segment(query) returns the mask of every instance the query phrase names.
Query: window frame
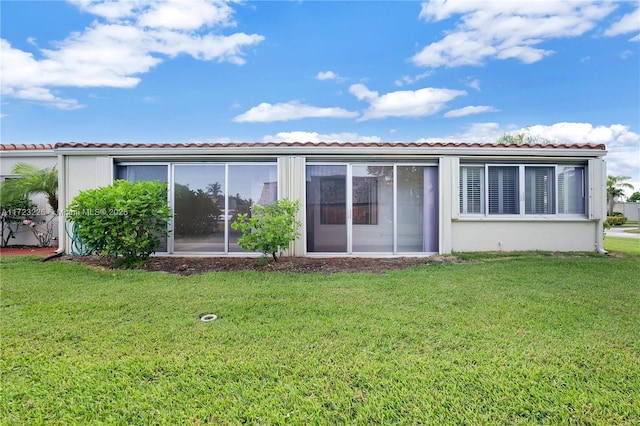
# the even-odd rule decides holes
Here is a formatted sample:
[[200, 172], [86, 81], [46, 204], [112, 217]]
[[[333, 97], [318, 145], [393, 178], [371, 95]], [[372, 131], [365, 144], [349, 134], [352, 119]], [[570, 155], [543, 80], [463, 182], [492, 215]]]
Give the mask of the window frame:
[[[115, 157], [112, 164], [112, 182], [117, 179], [117, 168], [127, 166], [167, 166], [167, 190], [168, 203], [172, 213], [175, 213], [175, 166], [215, 165], [224, 167], [224, 175], [225, 183], [223, 188], [225, 201], [225, 211], [229, 212], [228, 200], [229, 196], [228, 192], [229, 180], [228, 175], [230, 166], [245, 166], [262, 165], [275, 167], [276, 182], [279, 187], [280, 166], [277, 160], [272, 159], [258, 161], [242, 160], [236, 161], [215, 159], [210, 161], [185, 159], [186, 160], [174, 159], [165, 161], [143, 160], [125, 158], [121, 159]], [[233, 255], [238, 253], [229, 250], [229, 238], [227, 226], [229, 219], [225, 213], [225, 231], [224, 251], [207, 251], [197, 252], [181, 251], [175, 252], [174, 218], [169, 219], [168, 224], [168, 228], [170, 232], [167, 238], [167, 245], [166, 250], [157, 252], [159, 254], [170, 254], [189, 255], [196, 254]], [[279, 196], [280, 190], [276, 186], [276, 200]], [[254, 255], [254, 253], [246, 252], [243, 254]]]
[[[579, 163], [520, 163], [508, 162], [502, 163], [498, 162], [476, 163], [472, 162], [466, 163], [462, 162], [459, 167], [458, 206], [459, 217], [465, 219], [481, 218], [502, 219], [516, 218], [529, 219], [546, 219], [550, 218], [561, 219], [570, 219], [575, 218], [583, 219], [588, 217], [587, 191], [588, 185], [588, 165]], [[493, 167], [516, 167], [518, 176], [517, 188], [518, 192], [518, 213], [510, 214], [490, 213], [490, 197], [489, 170]], [[545, 188], [552, 191], [552, 212], [541, 212], [527, 213], [527, 198], [531, 196], [531, 189], [527, 190], [527, 170], [536, 168], [553, 170], [551, 175], [553, 182]], [[564, 197], [564, 205], [569, 204], [570, 200], [567, 187], [565, 182], [561, 195], [560, 180], [560, 174], [566, 171], [566, 167], [581, 171], [581, 183], [575, 199], [576, 205], [582, 206], [579, 213], [571, 212], [565, 213], [560, 211], [561, 197]], [[480, 212], [469, 212], [468, 206], [473, 200], [468, 199], [467, 170], [472, 168], [481, 169], [481, 201]]]

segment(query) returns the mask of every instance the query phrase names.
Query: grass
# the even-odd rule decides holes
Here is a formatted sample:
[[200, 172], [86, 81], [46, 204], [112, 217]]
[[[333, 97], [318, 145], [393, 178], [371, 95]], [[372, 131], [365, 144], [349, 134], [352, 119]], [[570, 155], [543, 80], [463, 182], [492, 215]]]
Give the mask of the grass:
[[621, 237], [605, 237], [604, 244], [604, 248], [608, 251], [614, 253], [620, 253], [632, 255], [640, 255], [640, 239], [629, 238]]
[[[185, 278], [137, 271], [94, 270], [82, 265], [61, 262], [41, 263], [32, 257], [2, 258], [2, 333], [0, 422], [4, 425], [51, 424], [554, 424], [632, 425], [640, 422], [640, 256], [633, 246], [622, 256], [535, 253], [469, 256], [469, 263], [427, 266], [383, 275], [348, 274], [212, 273]], [[198, 321], [202, 313], [216, 313], [220, 318], [208, 323]], [[623, 238], [607, 238], [607, 246], [621, 247]]]

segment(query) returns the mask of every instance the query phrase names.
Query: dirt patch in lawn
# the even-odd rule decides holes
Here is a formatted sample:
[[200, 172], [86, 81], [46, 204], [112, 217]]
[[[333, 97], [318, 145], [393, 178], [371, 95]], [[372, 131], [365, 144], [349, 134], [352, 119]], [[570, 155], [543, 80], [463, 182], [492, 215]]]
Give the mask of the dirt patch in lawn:
[[[425, 265], [457, 261], [454, 256], [379, 258], [336, 257], [332, 258], [287, 257], [278, 259], [278, 262], [265, 264], [254, 258], [232, 257], [163, 257], [152, 257], [138, 269], [149, 271], [154, 271], [186, 276], [208, 272], [243, 271], [247, 270], [267, 272], [273, 272], [317, 273], [332, 274], [342, 272], [361, 272], [379, 274], [393, 270], [400, 270]], [[113, 268], [113, 259], [107, 257], [91, 256], [82, 257], [64, 256], [57, 260], [83, 263], [95, 267], [107, 269]]]

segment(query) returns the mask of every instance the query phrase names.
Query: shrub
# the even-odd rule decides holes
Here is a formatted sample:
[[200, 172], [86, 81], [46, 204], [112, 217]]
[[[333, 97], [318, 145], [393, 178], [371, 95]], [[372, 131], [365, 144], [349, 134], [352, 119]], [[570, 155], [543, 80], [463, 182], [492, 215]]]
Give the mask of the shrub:
[[617, 226], [625, 224], [627, 221], [627, 217], [623, 216], [608, 216], [607, 218], [607, 222], [612, 226]]
[[266, 258], [270, 254], [275, 262], [278, 255], [283, 249], [288, 248], [289, 244], [299, 236], [298, 229], [301, 223], [294, 218], [300, 207], [300, 200], [290, 201], [282, 198], [274, 203], [266, 206], [255, 204], [251, 207], [251, 217], [247, 214], [238, 214], [237, 218], [231, 225], [232, 229], [242, 231], [242, 236], [237, 240], [240, 247], [249, 251], [261, 251]]
[[161, 243], [160, 238], [168, 235], [167, 222], [172, 215], [167, 200], [167, 184], [158, 182], [133, 182], [118, 180], [110, 186], [84, 191], [74, 198], [69, 206], [67, 214], [69, 220], [76, 223], [77, 227], [76, 233], [91, 250], [100, 254], [106, 254], [116, 257], [123, 256], [116, 264], [128, 267], [135, 266], [155, 252]]

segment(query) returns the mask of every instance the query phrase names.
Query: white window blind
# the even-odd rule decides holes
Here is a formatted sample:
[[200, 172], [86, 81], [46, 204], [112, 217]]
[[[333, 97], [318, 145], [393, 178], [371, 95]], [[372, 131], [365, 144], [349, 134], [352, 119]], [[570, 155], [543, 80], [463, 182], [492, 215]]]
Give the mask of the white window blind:
[[485, 210], [484, 207], [484, 167], [462, 167], [461, 170], [460, 197], [460, 212], [463, 214], [483, 214]]
[[519, 175], [517, 166], [488, 166], [488, 194], [489, 214], [519, 214]]
[[586, 210], [585, 205], [585, 168], [580, 166], [558, 166], [558, 214], [585, 214]]
[[525, 167], [525, 214], [555, 214], [555, 179], [554, 181], [555, 171], [554, 167]]
[[586, 167], [582, 165], [514, 165], [484, 164], [486, 165], [464, 165], [460, 166], [459, 209], [461, 215], [559, 215], [564, 214], [585, 215], [587, 210], [586, 203]]

